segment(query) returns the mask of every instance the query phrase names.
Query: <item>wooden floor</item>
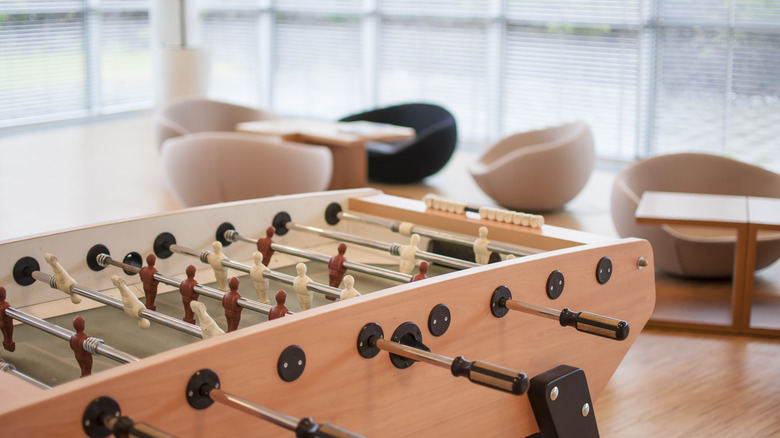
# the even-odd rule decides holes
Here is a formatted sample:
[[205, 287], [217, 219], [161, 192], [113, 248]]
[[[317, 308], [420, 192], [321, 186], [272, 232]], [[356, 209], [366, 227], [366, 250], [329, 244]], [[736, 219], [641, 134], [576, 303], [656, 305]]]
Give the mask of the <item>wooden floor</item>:
[[[594, 406], [603, 437], [780, 437], [780, 340], [644, 330]], [[180, 207], [166, 189], [148, 113], [131, 117], [0, 134], [0, 241], [33, 234], [168, 211]], [[546, 223], [607, 235], [616, 235], [608, 212], [610, 192], [616, 169], [601, 165], [594, 173], [584, 191], [561, 212], [546, 216]], [[489, 205], [493, 202], [477, 188], [465, 170], [473, 155], [459, 153], [444, 170], [421, 185], [407, 186], [376, 185], [387, 193], [418, 198], [430, 192], [475, 204]]]

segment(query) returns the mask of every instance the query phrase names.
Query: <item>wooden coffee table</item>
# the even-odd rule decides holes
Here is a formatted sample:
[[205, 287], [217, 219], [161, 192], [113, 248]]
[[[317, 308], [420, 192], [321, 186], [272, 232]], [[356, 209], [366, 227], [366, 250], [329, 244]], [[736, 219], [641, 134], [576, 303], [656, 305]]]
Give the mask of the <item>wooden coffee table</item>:
[[414, 138], [415, 130], [411, 128], [365, 121], [345, 122], [336, 122], [300, 119], [277, 119], [239, 123], [235, 130], [247, 133], [278, 136], [285, 140], [310, 144], [323, 145], [329, 147], [333, 155], [333, 175], [329, 189], [359, 188], [367, 186], [368, 167], [365, 143], [369, 141], [397, 141]]

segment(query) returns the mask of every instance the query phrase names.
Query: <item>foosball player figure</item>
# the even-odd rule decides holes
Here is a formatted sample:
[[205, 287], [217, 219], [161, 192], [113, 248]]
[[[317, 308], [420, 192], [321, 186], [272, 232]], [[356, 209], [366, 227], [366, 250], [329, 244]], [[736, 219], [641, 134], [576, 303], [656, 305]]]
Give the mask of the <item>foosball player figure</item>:
[[11, 352], [15, 351], [15, 343], [13, 340], [13, 321], [11, 317], [6, 314], [6, 309], [12, 306], [6, 301], [6, 291], [4, 287], [0, 286], [0, 330], [3, 336], [3, 346], [7, 351]]
[[354, 288], [354, 277], [350, 275], [346, 275], [343, 280], [345, 287], [342, 291], [340, 300], [344, 300], [362, 295]]
[[347, 249], [347, 245], [345, 243], [341, 243], [338, 247], [338, 254], [330, 258], [328, 265], [329, 273], [329, 284], [331, 287], [338, 288], [347, 270], [344, 266], [344, 262], [346, 261], [345, 253]]
[[155, 268], [156, 258], [155, 254], [149, 254], [146, 259], [147, 265], [140, 269], [139, 275], [143, 285], [143, 289], [145, 297], [145, 307], [149, 310], [155, 311], [156, 307], [154, 303], [156, 298], [159, 281], [155, 278], [155, 274], [159, 271]]
[[269, 280], [263, 276], [263, 272], [268, 268], [263, 263], [263, 254], [256, 250], [253, 254], [254, 265], [250, 271], [250, 276], [253, 281], [254, 287], [258, 295], [258, 301], [268, 305], [270, 301], [267, 297], [267, 293], [269, 285]]
[[218, 289], [224, 291], [228, 290], [227, 278], [228, 274], [227, 269], [222, 263], [227, 257], [222, 252], [222, 243], [218, 241], [214, 241], [212, 244], [213, 252], [208, 255], [207, 260], [213, 271], [218, 285]]
[[288, 310], [285, 306], [287, 295], [284, 290], [279, 290], [275, 295], [275, 299], [277, 304], [273, 306], [269, 312], [269, 320], [277, 319], [286, 315]]
[[181, 282], [179, 288], [182, 298], [182, 302], [184, 306], [185, 314], [183, 320], [184, 321], [195, 325], [194, 313], [190, 306], [190, 301], [198, 301], [199, 295], [194, 291], [194, 287], [199, 283], [194, 278], [197, 269], [192, 265], [189, 265], [185, 270], [187, 278]]
[[427, 278], [428, 262], [424, 261], [422, 261], [419, 266], [419, 272], [412, 277], [410, 281], [411, 282], [422, 280]]
[[265, 266], [269, 265], [272, 256], [275, 251], [271, 247], [273, 240], [272, 239], [276, 230], [270, 225], [266, 230], [266, 237], [257, 240], [257, 250], [262, 253], [263, 257], [263, 262]]
[[416, 255], [420, 238], [419, 234], [412, 234], [409, 245], [403, 246], [400, 251], [400, 258], [399, 271], [405, 274], [410, 274], [414, 269], [416, 261]]
[[70, 347], [74, 352], [75, 357], [79, 365], [81, 372], [81, 377], [89, 376], [91, 374], [93, 359], [92, 354], [85, 350], [83, 346], [84, 341], [90, 337], [85, 331], [85, 322], [83, 318], [78, 315], [73, 321], [73, 325], [75, 332], [69, 339]]
[[238, 301], [241, 297], [238, 291], [239, 283], [239, 279], [235, 277], [232, 277], [229, 282], [229, 291], [222, 297], [222, 304], [225, 311], [226, 321], [227, 319], [228, 332], [235, 331], [239, 325], [243, 308], [238, 305]]
[[307, 266], [303, 263], [298, 263], [296, 266], [297, 275], [293, 282], [293, 286], [296, 293], [301, 310], [307, 310], [311, 308], [313, 293], [308, 287], [308, 283], [312, 281], [307, 275]]

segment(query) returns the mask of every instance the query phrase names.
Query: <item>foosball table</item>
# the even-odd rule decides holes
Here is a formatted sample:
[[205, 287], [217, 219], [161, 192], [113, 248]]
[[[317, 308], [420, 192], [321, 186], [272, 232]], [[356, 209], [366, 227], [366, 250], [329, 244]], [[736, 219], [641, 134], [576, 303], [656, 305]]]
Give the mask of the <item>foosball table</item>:
[[544, 224], [539, 216], [488, 208], [479, 209], [433, 197], [420, 201], [390, 196], [370, 188], [267, 198], [207, 206], [0, 243], [0, 327], [3, 335], [0, 368], [0, 419], [2, 436], [286, 436], [489, 436], [588, 437], [599, 436], [593, 404], [650, 317], [655, 301], [652, 248], [645, 240], [608, 238]]

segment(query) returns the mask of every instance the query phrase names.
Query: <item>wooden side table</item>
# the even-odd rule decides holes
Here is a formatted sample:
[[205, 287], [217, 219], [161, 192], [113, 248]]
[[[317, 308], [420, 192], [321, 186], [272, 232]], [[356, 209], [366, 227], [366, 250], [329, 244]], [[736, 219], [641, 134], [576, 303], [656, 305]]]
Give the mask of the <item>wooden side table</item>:
[[[780, 337], [780, 328], [767, 328], [755, 327], [753, 323], [752, 312], [754, 296], [754, 277], [758, 236], [760, 230], [780, 231], [780, 198], [748, 197], [747, 201], [748, 219], [749, 220], [746, 250], [746, 270], [743, 289], [745, 297], [741, 311], [741, 318], [746, 324], [745, 332], [753, 334], [767, 334]], [[780, 312], [774, 317], [780, 321]]]
[[747, 197], [738, 196], [737, 196], [645, 191], [635, 214], [637, 223], [661, 225], [689, 225], [732, 228], [736, 230], [737, 235], [731, 297], [731, 321], [729, 325], [690, 321], [664, 320], [655, 318], [651, 319], [651, 326], [690, 329], [733, 333], [742, 331], [747, 325], [745, 318], [746, 295], [745, 291], [748, 238], [748, 220]]
[[414, 138], [415, 130], [411, 128], [363, 121], [349, 122], [335, 122], [300, 119], [278, 119], [239, 123], [235, 130], [247, 133], [278, 136], [288, 141], [328, 146], [333, 155], [333, 175], [329, 189], [359, 188], [367, 186], [368, 164], [365, 143], [369, 141], [395, 141]]

